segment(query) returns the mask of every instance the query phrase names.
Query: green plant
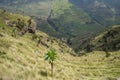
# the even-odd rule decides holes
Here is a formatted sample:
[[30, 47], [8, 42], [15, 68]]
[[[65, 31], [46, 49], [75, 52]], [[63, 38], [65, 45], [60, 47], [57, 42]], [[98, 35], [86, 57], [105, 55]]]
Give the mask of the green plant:
[[54, 66], [54, 61], [56, 58], [56, 52], [54, 50], [50, 49], [45, 55], [45, 60], [48, 60], [49, 64], [50, 62], [51, 68], [51, 75], [53, 78], [53, 72], [54, 74], [53, 70]]

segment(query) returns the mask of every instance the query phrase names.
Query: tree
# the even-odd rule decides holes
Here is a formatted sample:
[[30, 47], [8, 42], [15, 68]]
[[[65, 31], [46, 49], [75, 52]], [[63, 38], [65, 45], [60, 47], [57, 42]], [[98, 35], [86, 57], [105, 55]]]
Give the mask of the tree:
[[50, 49], [46, 54], [45, 56], [45, 60], [49, 60], [48, 61], [51, 66], [51, 75], [53, 79], [53, 72], [54, 74], [53, 70], [54, 66], [54, 61], [56, 58], [56, 52], [54, 50]]

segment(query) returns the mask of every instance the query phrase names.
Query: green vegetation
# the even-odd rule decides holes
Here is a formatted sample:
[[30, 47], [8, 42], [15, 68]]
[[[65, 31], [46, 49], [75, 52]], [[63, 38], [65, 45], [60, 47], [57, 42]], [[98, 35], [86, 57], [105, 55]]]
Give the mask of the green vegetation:
[[49, 64], [50, 62], [51, 68], [51, 75], [53, 78], [54, 74], [53, 70], [54, 66], [54, 62], [56, 58], [56, 54], [54, 50], [50, 49], [52, 50], [47, 51], [49, 52], [45, 55], [45, 60], [48, 60]]

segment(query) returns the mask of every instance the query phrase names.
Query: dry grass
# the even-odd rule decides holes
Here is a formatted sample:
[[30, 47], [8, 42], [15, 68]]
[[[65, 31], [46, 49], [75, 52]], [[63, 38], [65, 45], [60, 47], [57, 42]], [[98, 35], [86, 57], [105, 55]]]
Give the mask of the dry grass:
[[[17, 39], [13, 37], [6, 35], [4, 37], [0, 38], [0, 45], [4, 44], [3, 45], [5, 46], [0, 46], [0, 69], [0, 77], [4, 80], [52, 80], [50, 74], [50, 65], [45, 61], [44, 60], [44, 54], [47, 52], [48, 48], [44, 47], [46, 46], [41, 45], [38, 47], [37, 47], [35, 42], [30, 39], [32, 37], [28, 34], [23, 37], [21, 37]], [[53, 46], [56, 46], [56, 50], [58, 54], [57, 53], [57, 58], [55, 62], [54, 71], [54, 80], [107, 80], [107, 78], [116, 78], [120, 77], [120, 70], [119, 66], [120, 66], [119, 60], [120, 62], [120, 51], [113, 52], [109, 53], [111, 54], [111, 56], [107, 58], [105, 57], [106, 53], [104, 52], [94, 51], [96, 52], [89, 53], [80, 57], [75, 57], [66, 52], [70, 49], [69, 48], [65, 48], [62, 50], [65, 50], [64, 53], [60, 52], [59, 48], [60, 49], [61, 49], [57, 43], [55, 42]]]
[[[14, 37], [12, 37], [10, 31], [13, 28], [10, 28], [4, 24], [2, 25], [6, 28], [4, 29], [0, 29], [0, 39], [0, 80], [52, 80], [51, 76], [50, 75], [50, 64], [49, 66], [48, 62], [44, 61], [44, 57], [45, 53], [50, 49], [45, 46], [46, 45], [40, 44], [38, 48], [36, 45], [37, 44], [35, 40], [34, 42], [32, 39], [32, 34], [27, 33], [27, 34], [21, 37], [20, 36]], [[90, 53], [86, 53], [86, 54], [80, 57], [75, 57], [69, 54], [74, 53], [71, 48], [64, 44], [59, 40], [55, 39], [54, 40], [44, 33], [39, 31], [37, 31], [36, 34], [41, 35], [43, 36], [42, 41], [48, 45], [49, 46], [52, 44], [48, 41], [46, 41], [46, 38], [48, 38], [54, 42], [52, 45], [52, 46], [56, 51], [58, 54], [57, 53], [57, 58], [54, 65], [54, 80], [115, 80], [120, 77], [120, 51], [112, 52], [110, 52], [110, 56], [108, 58], [104, 57], [106, 56], [106, 53], [101, 51], [95, 51]], [[3, 21], [3, 18], [2, 20], [0, 16], [1, 21]], [[1, 25], [3, 23], [1, 22], [0, 22]], [[0, 24], [0, 28], [2, 27]]]

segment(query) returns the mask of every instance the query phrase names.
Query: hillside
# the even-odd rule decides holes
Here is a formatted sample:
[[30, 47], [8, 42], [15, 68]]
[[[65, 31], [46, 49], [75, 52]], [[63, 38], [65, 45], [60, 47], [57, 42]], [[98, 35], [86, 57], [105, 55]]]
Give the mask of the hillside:
[[[16, 77], [14, 78], [13, 75], [15, 75], [16, 71], [21, 71], [22, 67], [26, 70], [26, 69], [32, 67], [29, 65], [33, 65], [34, 66], [38, 64], [37, 61], [41, 63], [42, 59], [43, 59], [44, 62], [44, 55], [50, 48], [51, 47], [55, 49], [57, 53], [62, 54], [74, 53], [71, 48], [69, 48], [66, 44], [55, 38], [53, 38], [44, 33], [40, 31], [36, 31], [35, 33], [32, 33], [28, 31], [26, 33], [22, 34], [24, 31], [24, 26], [25, 28], [28, 24], [28, 19], [29, 21], [30, 17], [23, 16], [18, 14], [14, 14], [6, 12], [5, 12], [2, 10], [0, 10], [0, 64], [0, 76], [2, 80], [8, 80], [9, 77], [12, 77], [9, 79], [20, 77], [20, 75], [22, 76], [22, 72], [18, 74], [16, 74]], [[22, 21], [23, 21], [24, 25], [23, 26], [21, 22], [19, 25], [21, 25], [22, 29], [19, 29], [16, 22], [20, 19]], [[36, 24], [35, 23], [32, 19], [32, 24]], [[26, 74], [27, 74], [24, 70], [22, 71]], [[14, 69], [16, 70], [11, 72], [11, 70], [14, 70]], [[40, 40], [40, 43], [37, 42]], [[45, 63], [43, 62], [42, 62], [43, 64]], [[42, 65], [44, 66], [43, 68], [46, 66]], [[23, 67], [27, 66], [26, 67], [26, 68]], [[24, 79], [22, 77], [20, 78]], [[52, 46], [51, 44], [52, 42]], [[11, 68], [10, 66], [11, 64]], [[23, 76], [25, 76], [24, 74]]]
[[120, 12], [119, 10], [120, 4], [119, 6], [120, 1], [118, 0], [113, 0], [115, 1], [111, 0], [71, 0], [69, 1], [81, 8], [89, 14], [89, 15], [92, 19], [93, 20], [102, 25], [103, 26], [107, 26], [115, 24], [119, 24], [120, 14], [119, 16]]
[[111, 28], [100, 34], [98, 34], [100, 35], [96, 37], [90, 42], [91, 44], [92, 47], [93, 45], [93, 50], [100, 50], [109, 51], [107, 52], [112, 51], [116, 51], [120, 49], [120, 26], [119, 25], [115, 25], [117, 26], [114, 26]]
[[87, 40], [81, 44], [80, 45], [80, 46], [75, 50], [79, 52], [80, 51], [84, 50], [89, 52], [90, 51], [98, 50], [99, 51], [106, 51], [107, 52], [116, 51], [120, 49], [120, 25], [116, 25], [112, 26], [112, 27], [105, 30], [100, 33], [94, 37], [93, 37], [88, 40]]
[[[44, 60], [44, 56], [45, 54], [49, 49], [51, 47], [55, 49], [57, 53], [57, 58], [55, 62], [54, 71], [54, 79], [57, 80], [119, 80], [120, 76], [120, 55], [120, 51], [109, 52], [110, 56], [106, 58], [106, 53], [102, 51], [94, 51], [90, 53], [83, 54], [82, 56], [73, 56], [74, 52], [71, 48], [69, 48], [66, 44], [55, 38], [51, 37], [46, 34], [42, 32], [37, 30], [33, 33], [34, 30], [27, 30], [23, 35], [19, 34], [22, 33], [24, 29], [24, 27], [28, 27], [30, 18], [31, 20], [31, 28], [35, 27], [36, 23], [28, 16], [21, 16], [23, 15], [9, 13], [2, 10], [0, 10], [0, 79], [3, 80], [52, 80], [50, 74], [50, 65]], [[20, 21], [18, 20], [23, 21], [24, 25], [23, 24], [18, 27], [17, 23]], [[39, 46], [38, 44], [38, 40], [40, 40]]]

